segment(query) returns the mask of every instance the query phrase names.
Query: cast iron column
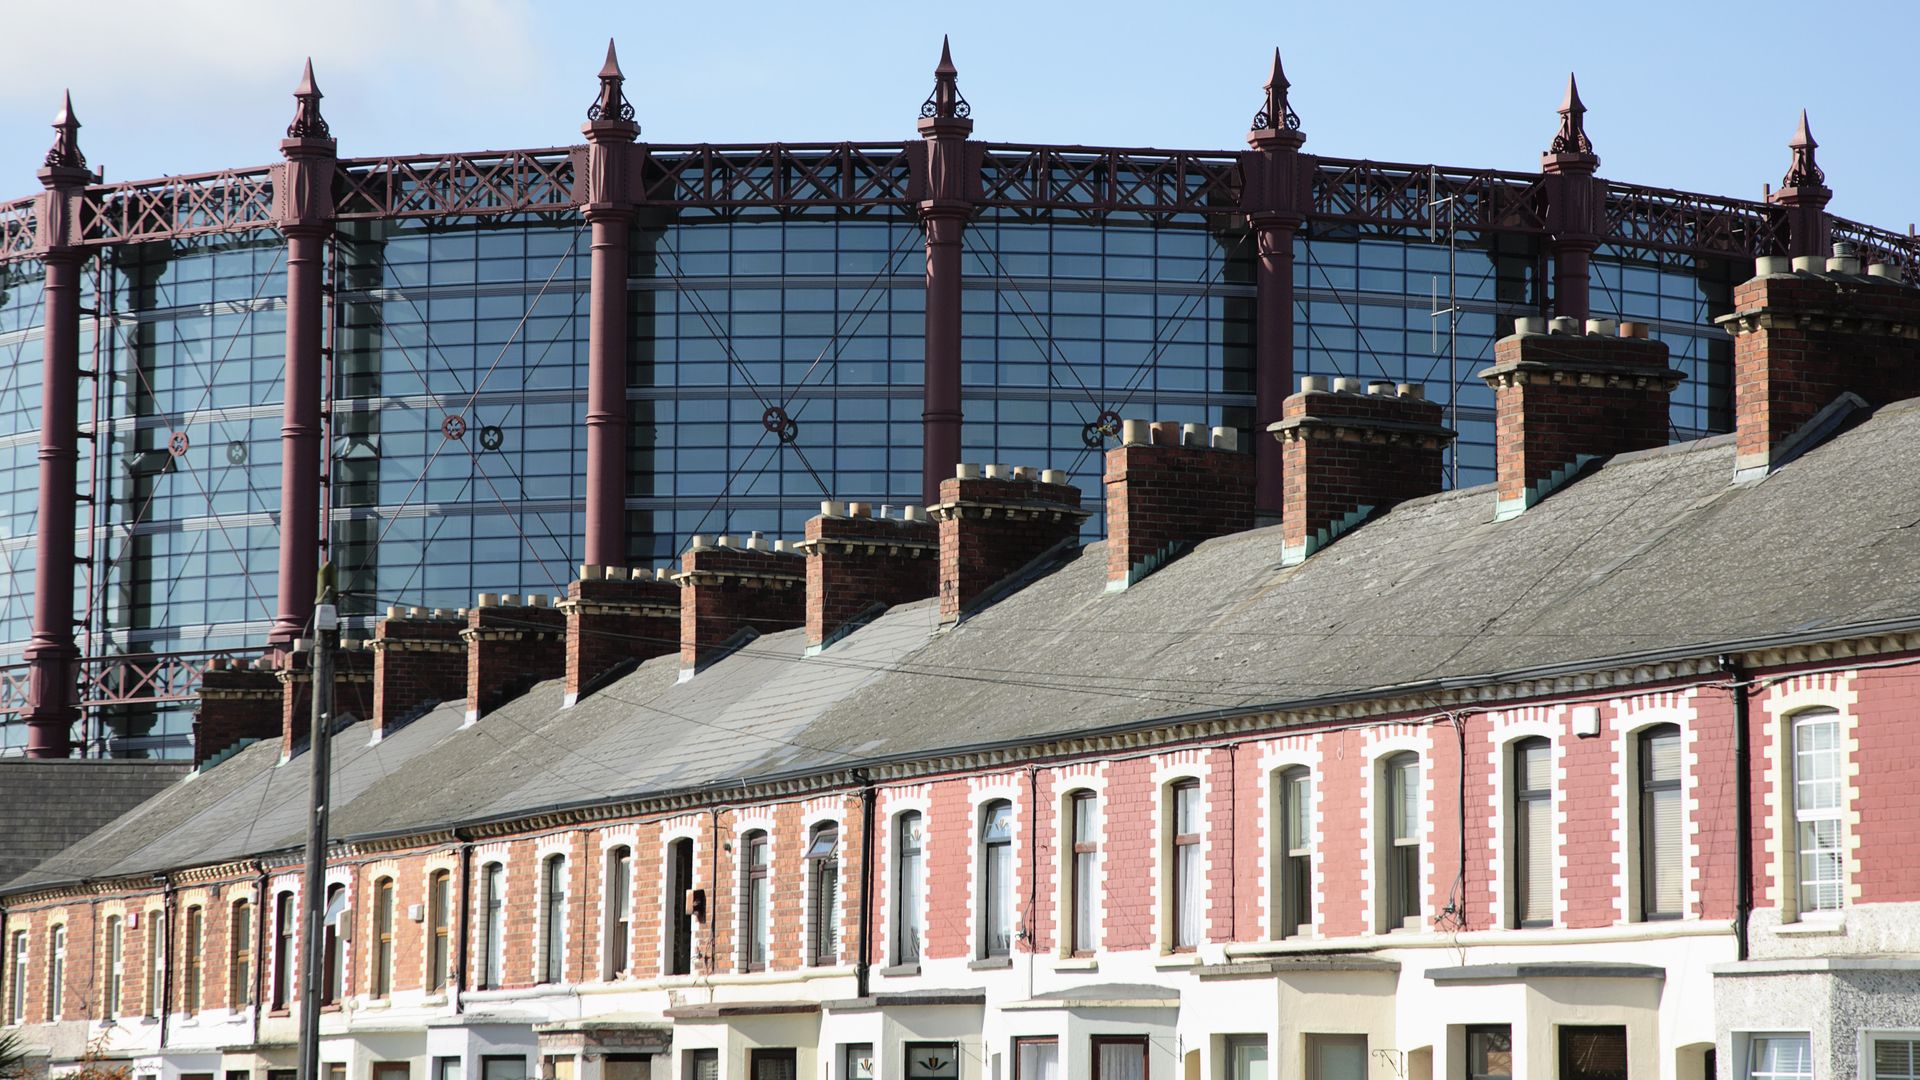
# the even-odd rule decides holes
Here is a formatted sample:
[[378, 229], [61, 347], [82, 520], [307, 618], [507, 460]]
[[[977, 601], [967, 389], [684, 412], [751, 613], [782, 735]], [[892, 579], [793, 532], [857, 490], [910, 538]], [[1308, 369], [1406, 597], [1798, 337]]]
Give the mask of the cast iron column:
[[1789, 144], [1792, 154], [1791, 165], [1779, 189], [1772, 194], [1772, 201], [1786, 210], [1789, 233], [1788, 252], [1790, 256], [1828, 256], [1831, 252], [1831, 221], [1825, 209], [1833, 194], [1824, 182], [1824, 174], [1816, 162], [1817, 143], [1811, 135], [1806, 114], [1803, 109], [1798, 129]]
[[1251, 150], [1244, 156], [1242, 202], [1256, 247], [1255, 366], [1255, 412], [1252, 436], [1255, 458], [1255, 519], [1266, 524], [1279, 520], [1284, 499], [1284, 446], [1276, 439], [1265, 436], [1268, 426], [1283, 419], [1283, 403], [1293, 389], [1294, 300], [1293, 296], [1294, 240], [1309, 204], [1313, 159], [1298, 152], [1305, 141], [1297, 114], [1289, 107], [1288, 86], [1277, 48], [1262, 108], [1255, 114], [1248, 139]]
[[1554, 263], [1553, 314], [1585, 321], [1590, 311], [1589, 259], [1604, 235], [1604, 185], [1594, 177], [1600, 162], [1584, 129], [1584, 107], [1578, 95], [1576, 82], [1570, 73], [1565, 97], [1558, 111], [1561, 118], [1559, 129], [1542, 161], [1547, 197], [1547, 232]]
[[941, 58], [935, 70], [936, 87], [922, 106], [918, 129], [924, 140], [924, 182], [919, 210], [925, 233], [926, 262], [923, 406], [923, 501], [928, 507], [939, 502], [939, 484], [953, 474], [961, 456], [962, 245], [977, 179], [967, 141], [973, 127], [969, 105], [957, 90], [957, 72], [944, 37]]
[[93, 180], [77, 142], [78, 121], [68, 95], [54, 123], [58, 135], [37, 175], [46, 189], [39, 201], [37, 241], [43, 263], [44, 347], [33, 633], [24, 654], [30, 668], [26, 756], [34, 758], [65, 758], [71, 753], [71, 728], [77, 712], [76, 689], [79, 656], [73, 635], [78, 443], [79, 315], [80, 275], [85, 256], [76, 228], [86, 185]]
[[286, 364], [284, 378], [278, 590], [276, 615], [268, 644], [287, 651], [302, 636], [313, 612], [322, 523], [319, 519], [322, 436], [324, 269], [327, 240], [333, 228], [332, 186], [337, 146], [320, 111], [320, 94], [308, 61], [296, 92], [296, 114], [280, 147], [286, 160], [275, 180], [276, 221], [287, 242]]
[[630, 235], [634, 213], [628, 185], [633, 143], [640, 131], [622, 89], [624, 80], [610, 39], [606, 60], [599, 74], [600, 92], [582, 129], [588, 143], [585, 175], [581, 179], [581, 213], [591, 229], [588, 396], [586, 418], [587, 444], [584, 563], [591, 565], [624, 566], [628, 562], [625, 516], [628, 414], [626, 396], [629, 329], [627, 294]]

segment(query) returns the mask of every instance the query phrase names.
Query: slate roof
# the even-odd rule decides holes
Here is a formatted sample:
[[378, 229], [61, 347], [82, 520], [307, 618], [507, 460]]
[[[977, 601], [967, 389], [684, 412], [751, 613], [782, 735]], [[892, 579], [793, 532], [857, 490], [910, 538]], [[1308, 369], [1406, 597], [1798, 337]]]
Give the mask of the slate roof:
[[[1211, 540], [1120, 594], [1105, 592], [1105, 544], [1094, 544], [960, 625], [941, 632], [933, 600], [899, 606], [822, 653], [806, 657], [802, 630], [767, 635], [683, 683], [675, 656], [653, 660], [567, 710], [553, 681], [463, 729], [463, 701], [444, 705], [371, 747], [360, 725], [337, 737], [335, 835], [352, 838], [433, 829], [612, 799], [700, 791], [873, 761], [1147, 723], [1177, 715], [1291, 704], [1603, 661], [1627, 654], [1692, 653], [1869, 625], [1920, 622], [1920, 400], [1893, 404], [1758, 483], [1733, 485], [1733, 440], [1725, 436], [1614, 458], [1515, 519], [1495, 523], [1491, 488], [1462, 489], [1401, 505], [1294, 567], [1282, 568], [1277, 527]], [[167, 791], [4, 888], [9, 891], [80, 878], [138, 874], [298, 848], [306, 804], [305, 757], [277, 769], [278, 744], [260, 743]]]

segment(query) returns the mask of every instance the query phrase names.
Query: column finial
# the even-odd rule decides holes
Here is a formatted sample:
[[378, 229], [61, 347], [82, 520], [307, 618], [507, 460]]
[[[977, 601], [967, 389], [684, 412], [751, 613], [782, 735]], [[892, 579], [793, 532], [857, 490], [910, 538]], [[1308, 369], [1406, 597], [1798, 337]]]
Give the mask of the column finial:
[[1254, 115], [1251, 127], [1252, 131], [1298, 131], [1301, 125], [1298, 115], [1292, 108], [1288, 99], [1289, 81], [1284, 74], [1280, 51], [1275, 47], [1270, 75], [1264, 87], [1265, 97], [1262, 106]]
[[1559, 128], [1550, 146], [1549, 153], [1554, 155], [1567, 154], [1594, 155], [1593, 145], [1584, 128], [1584, 115], [1587, 110], [1579, 96], [1575, 76], [1570, 72], [1563, 101], [1557, 111], [1560, 117]]
[[294, 92], [296, 103], [296, 114], [287, 129], [287, 137], [291, 139], [332, 139], [329, 126], [321, 113], [320, 102], [323, 96], [314, 77], [311, 59], [307, 58], [301, 79]]
[[920, 114], [923, 119], [949, 120], [970, 118], [971, 110], [970, 105], [957, 88], [957, 69], [952, 60], [947, 36], [943, 35], [941, 57], [934, 71], [935, 79], [934, 89], [923, 103]]
[[1799, 124], [1795, 134], [1788, 144], [1792, 154], [1790, 166], [1782, 181], [1782, 188], [1824, 187], [1824, 171], [1818, 165], [1816, 159], [1817, 142], [1811, 134], [1807, 112], [1803, 109], [1800, 115]]
[[605, 60], [598, 74], [599, 86], [598, 96], [587, 112], [588, 120], [593, 123], [621, 122], [630, 124], [634, 122], [635, 110], [624, 94], [624, 75], [618, 63], [614, 40], [610, 37]]
[[84, 169], [87, 162], [78, 144], [78, 130], [82, 126], [73, 108], [70, 91], [64, 93], [63, 104], [52, 125], [57, 133], [55, 141], [44, 158], [44, 166], [53, 169]]

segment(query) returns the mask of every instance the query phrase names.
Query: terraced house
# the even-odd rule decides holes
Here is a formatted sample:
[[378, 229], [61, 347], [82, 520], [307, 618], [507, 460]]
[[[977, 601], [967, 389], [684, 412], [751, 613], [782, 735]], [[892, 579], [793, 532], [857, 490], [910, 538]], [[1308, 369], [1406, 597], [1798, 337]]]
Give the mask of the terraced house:
[[1105, 539], [1079, 541], [1091, 499], [1050, 471], [962, 464], [924, 510], [827, 503], [799, 538], [703, 537], [670, 572], [588, 565], [563, 597], [482, 595], [466, 612], [394, 609], [337, 666], [333, 842], [325, 881], [302, 880], [308, 674], [297, 664], [209, 671], [196, 721], [208, 757], [194, 774], [4, 888], [4, 1019], [56, 1072], [93, 1058], [166, 1080], [282, 1080], [294, 1065], [295, 917], [306, 889], [326, 889], [321, 1060], [335, 1080], [1260, 1080], [1267, 1077], [1913, 1077], [1920, 1044], [1920, 872], [1911, 853], [1920, 642], [1920, 289], [1841, 253], [1764, 260], [1734, 294], [1735, 432], [1667, 446], [1668, 353], [1629, 323], [1522, 320], [1482, 374], [1498, 402], [1496, 481], [1442, 492], [1443, 412], [1414, 386], [1307, 379], [1268, 433], [1285, 451], [1281, 522], [1255, 527], [1251, 456], [1231, 430], [1132, 421], [1105, 461]]

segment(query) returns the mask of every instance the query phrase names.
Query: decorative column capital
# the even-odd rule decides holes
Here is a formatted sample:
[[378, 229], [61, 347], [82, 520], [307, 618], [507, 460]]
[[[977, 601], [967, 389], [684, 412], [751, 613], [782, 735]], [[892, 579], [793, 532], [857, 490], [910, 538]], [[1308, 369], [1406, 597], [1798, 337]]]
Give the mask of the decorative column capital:
[[1559, 126], [1547, 152], [1542, 155], [1542, 171], [1549, 174], [1571, 173], [1591, 176], [1598, 170], [1600, 160], [1584, 127], [1584, 116], [1587, 110], [1579, 96], [1575, 76], [1570, 73], [1563, 101], [1557, 111], [1560, 118]]
[[1298, 150], [1305, 140], [1299, 117], [1289, 103], [1290, 82], [1284, 74], [1280, 52], [1276, 46], [1269, 77], [1263, 88], [1264, 96], [1262, 104], [1253, 117], [1247, 138], [1248, 144], [1256, 149], [1281, 151]]
[[952, 61], [948, 39], [943, 34], [942, 53], [934, 71], [935, 83], [933, 90], [922, 104], [917, 127], [924, 138], [966, 138], [972, 131], [971, 107], [959, 90], [957, 84], [957, 68]]
[[634, 143], [641, 130], [634, 118], [635, 111], [624, 92], [624, 75], [618, 61], [614, 41], [610, 38], [604, 64], [598, 73], [599, 91], [587, 113], [588, 121], [581, 129], [588, 143], [582, 168], [577, 170], [579, 206], [588, 222], [599, 220], [619, 221], [632, 217], [634, 200], [629, 184], [640, 172], [634, 162]]
[[294, 92], [297, 109], [279, 146], [286, 163], [278, 168], [274, 186], [275, 218], [282, 232], [288, 235], [323, 235], [331, 228], [334, 214], [332, 183], [338, 146], [321, 111], [320, 102], [323, 96], [315, 80], [310, 58], [304, 65], [302, 77]]
[[1817, 142], [1811, 134], [1807, 113], [1803, 108], [1795, 135], [1788, 143], [1791, 154], [1790, 166], [1781, 182], [1781, 187], [1772, 194], [1772, 200], [1780, 206], [1824, 206], [1832, 199], [1832, 190], [1826, 186], [1824, 172], [1816, 161]]

